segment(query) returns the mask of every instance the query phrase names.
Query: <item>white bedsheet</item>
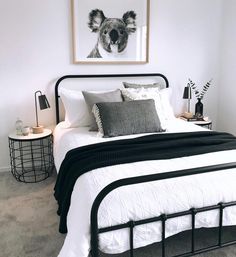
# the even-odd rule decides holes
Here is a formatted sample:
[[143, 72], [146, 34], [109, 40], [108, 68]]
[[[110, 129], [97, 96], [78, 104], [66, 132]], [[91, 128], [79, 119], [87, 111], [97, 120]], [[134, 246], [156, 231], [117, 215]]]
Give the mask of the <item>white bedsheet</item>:
[[[213, 205], [221, 201], [225, 202], [234, 201], [236, 197], [235, 183], [236, 179], [236, 170], [233, 169], [226, 172], [222, 171], [206, 174], [172, 179], [120, 188], [115, 190], [104, 199], [99, 210], [99, 226], [103, 227], [126, 222], [131, 219], [136, 220], [156, 216], [158, 216], [163, 213], [172, 213], [189, 209], [193, 207], [201, 207], [209, 205]], [[96, 196], [105, 186], [113, 181], [123, 178], [155, 173], [167, 172], [169, 171], [236, 161], [236, 150], [219, 152], [166, 160], [138, 162], [127, 164], [117, 165], [93, 170], [81, 176], [77, 181], [74, 188], [71, 199], [71, 204], [67, 219], [68, 232], [63, 246], [58, 257], [87, 257], [89, 252], [90, 244], [90, 212], [92, 204]], [[56, 168], [58, 169], [67, 151], [77, 146], [117, 139], [117, 138], [105, 139], [100, 137], [94, 132], [88, 132], [88, 128], [63, 129], [63, 122], [56, 127], [54, 134], [54, 152]], [[129, 236], [128, 229], [124, 229], [113, 232], [105, 233], [100, 235], [100, 249], [105, 252], [110, 253], [116, 253], [123, 252], [129, 249]], [[141, 247], [161, 240], [161, 232], [159, 223], [153, 223], [142, 226], [137, 226], [134, 230], [134, 247]], [[190, 217], [186, 216], [173, 219], [167, 221], [166, 237], [184, 230], [190, 229]], [[218, 211], [210, 211], [206, 213], [197, 214], [196, 227], [212, 227], [218, 225]], [[203, 130], [205, 129], [177, 119], [169, 122], [167, 132], [176, 132]], [[224, 219], [224, 225], [231, 225], [236, 224], [236, 207], [230, 207], [225, 210]], [[118, 138], [127, 138], [127, 136]]]

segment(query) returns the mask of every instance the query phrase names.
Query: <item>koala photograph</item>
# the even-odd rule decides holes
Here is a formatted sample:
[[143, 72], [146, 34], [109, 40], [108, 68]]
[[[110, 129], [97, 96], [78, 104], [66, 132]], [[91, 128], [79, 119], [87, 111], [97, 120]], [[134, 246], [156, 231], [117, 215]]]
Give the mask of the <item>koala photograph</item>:
[[121, 53], [125, 50], [128, 43], [129, 35], [136, 32], [136, 13], [133, 11], [128, 11], [124, 13], [122, 18], [106, 18], [102, 10], [96, 9], [89, 12], [89, 21], [88, 26], [91, 30], [91, 32], [97, 33], [98, 37], [97, 41], [93, 49], [88, 56], [88, 58], [103, 58], [104, 54], [106, 56], [110, 54], [115, 56], [119, 53]]
[[86, 0], [86, 2], [81, 0], [72, 0], [73, 2], [72, 8], [73, 18], [73, 33], [74, 61], [75, 63], [120, 62], [135, 62], [146, 63], [148, 59], [148, 48], [149, 6], [149, 0], [96, 0]]

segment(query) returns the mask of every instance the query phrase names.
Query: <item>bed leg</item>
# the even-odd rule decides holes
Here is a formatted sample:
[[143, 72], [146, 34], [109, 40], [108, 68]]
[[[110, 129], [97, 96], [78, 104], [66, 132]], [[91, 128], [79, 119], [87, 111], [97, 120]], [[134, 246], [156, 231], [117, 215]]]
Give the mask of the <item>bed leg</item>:
[[161, 214], [162, 226], [162, 257], [165, 257], [166, 256], [165, 251], [165, 228], [167, 217], [164, 213], [162, 216]]
[[223, 210], [225, 207], [223, 203], [219, 203], [218, 206], [219, 204], [219, 209], [220, 213], [219, 214], [219, 230], [218, 241], [218, 245], [221, 246], [222, 246], [222, 235], [223, 231], [222, 233], [223, 221]]
[[193, 254], [195, 250], [195, 216], [197, 212], [195, 208], [192, 208], [191, 211], [192, 219], [192, 223], [191, 238], [191, 250]]
[[133, 236], [133, 231], [135, 224], [135, 222], [134, 221], [130, 221], [129, 223], [130, 231], [130, 257], [134, 257], [134, 250], [133, 252], [134, 248], [133, 241], [134, 243]]

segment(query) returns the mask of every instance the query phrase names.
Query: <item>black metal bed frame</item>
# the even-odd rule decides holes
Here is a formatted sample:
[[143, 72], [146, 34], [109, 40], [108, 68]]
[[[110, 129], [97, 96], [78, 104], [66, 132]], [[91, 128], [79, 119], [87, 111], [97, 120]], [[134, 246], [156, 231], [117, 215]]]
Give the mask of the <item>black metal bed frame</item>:
[[[225, 203], [219, 203], [215, 205], [198, 208], [192, 208], [188, 210], [176, 213], [167, 214], [163, 214], [159, 216], [146, 219], [138, 220], [131, 220], [127, 223], [116, 225], [110, 227], [98, 228], [98, 210], [101, 203], [104, 198], [111, 192], [117, 188], [130, 185], [143, 183], [186, 176], [201, 174], [219, 171], [219, 170], [236, 168], [236, 162], [218, 165], [207, 166], [196, 168], [157, 174], [135, 177], [127, 178], [115, 181], [110, 184], [103, 189], [98, 195], [94, 201], [91, 212], [91, 253], [92, 257], [99, 257], [99, 244], [98, 246], [99, 238], [98, 234], [112, 231], [126, 228], [130, 228], [130, 257], [134, 257], [134, 227], [137, 226], [149, 223], [158, 222], [158, 221], [162, 223], [162, 257], [166, 257], [166, 247], [165, 243], [166, 239], [165, 234], [166, 223], [167, 219], [170, 219], [182, 216], [191, 215], [192, 219], [191, 238], [191, 251], [180, 254], [171, 257], [184, 257], [191, 256], [205, 252], [221, 248], [227, 246], [231, 245], [236, 244], [236, 238], [235, 240], [223, 243], [222, 241], [223, 215], [223, 210], [228, 207], [232, 206], [236, 206], [236, 201]], [[216, 245], [203, 248], [199, 249], [195, 249], [195, 217], [198, 213], [213, 210], [217, 210], [215, 209], [219, 209], [219, 221], [218, 244]]]
[[[162, 226], [162, 239], [161, 241], [162, 257], [166, 257], [166, 221], [177, 217], [189, 215], [191, 216], [191, 251], [185, 252], [184, 253], [172, 256], [173, 257], [186, 257], [214, 250], [231, 245], [236, 244], [236, 239], [226, 242], [222, 242], [223, 230], [223, 221], [224, 209], [232, 206], [236, 206], [236, 201], [224, 203], [223, 202], [213, 205], [200, 208], [191, 208], [191, 209], [175, 213], [167, 214], [163, 214], [159, 216], [140, 220], [131, 220], [126, 223], [116, 225], [109, 227], [99, 228], [98, 219], [98, 212], [100, 205], [103, 200], [109, 193], [118, 188], [135, 184], [138, 184], [174, 178], [214, 172], [222, 170], [229, 170], [236, 167], [236, 162], [224, 164], [200, 167], [196, 168], [173, 171], [157, 174], [126, 178], [115, 181], [106, 186], [97, 196], [93, 203], [90, 217], [91, 227], [91, 253], [92, 257], [99, 257], [99, 234], [116, 230], [127, 228], [129, 228], [130, 237], [130, 257], [134, 257], [134, 227], [137, 226], [149, 223], [157, 222], [161, 222]], [[219, 209], [218, 244], [202, 248], [196, 250], [195, 243], [195, 233], [197, 228], [195, 226], [195, 218], [198, 213]], [[157, 73], [147, 73], [145, 74], [114, 74], [92, 75], [67, 75], [62, 77], [56, 82], [55, 89], [56, 118], [56, 122], [59, 123], [59, 96], [58, 89], [61, 82], [66, 79], [81, 78], [95, 78], [130, 77], [161, 77], [165, 81], [166, 87], [169, 87], [169, 83], [167, 79], [163, 74]]]

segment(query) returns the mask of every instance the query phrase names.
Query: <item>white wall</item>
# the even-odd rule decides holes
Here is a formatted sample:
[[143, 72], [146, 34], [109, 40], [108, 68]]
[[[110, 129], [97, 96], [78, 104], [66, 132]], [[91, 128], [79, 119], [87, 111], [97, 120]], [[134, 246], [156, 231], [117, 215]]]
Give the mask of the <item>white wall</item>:
[[218, 128], [223, 131], [227, 131], [236, 135], [236, 118], [235, 114], [236, 92], [236, 18], [235, 14], [236, 6], [236, 1], [232, 0], [228, 0], [224, 2], [223, 16], [222, 43], [221, 62], [220, 60], [221, 68], [221, 73], [219, 84], [219, 95], [218, 124]]
[[[21, 118], [25, 124], [35, 125], [34, 100], [34, 92], [39, 89], [46, 93], [52, 106], [54, 105], [53, 88], [56, 79], [64, 74], [102, 73], [163, 72], [169, 79], [175, 95], [174, 104], [177, 112], [181, 112], [183, 105], [182, 94], [183, 88], [186, 84], [189, 77], [201, 86], [210, 78], [214, 78], [214, 87], [210, 88], [205, 100], [205, 110], [212, 118], [216, 126], [218, 76], [219, 50], [221, 19], [221, 0], [151, 0], [150, 27], [150, 60], [148, 64], [142, 65], [72, 65], [71, 30], [70, 5], [68, 0], [42, 0], [38, 1], [26, 0], [9, 0], [0, 2], [0, 85], [1, 89], [0, 116], [1, 123], [0, 130], [0, 170], [9, 169], [9, 157], [7, 135], [13, 129], [17, 117]], [[39, 115], [40, 122], [46, 126], [55, 122], [54, 107], [49, 110], [42, 111]], [[192, 99], [192, 108], [196, 100]]]

